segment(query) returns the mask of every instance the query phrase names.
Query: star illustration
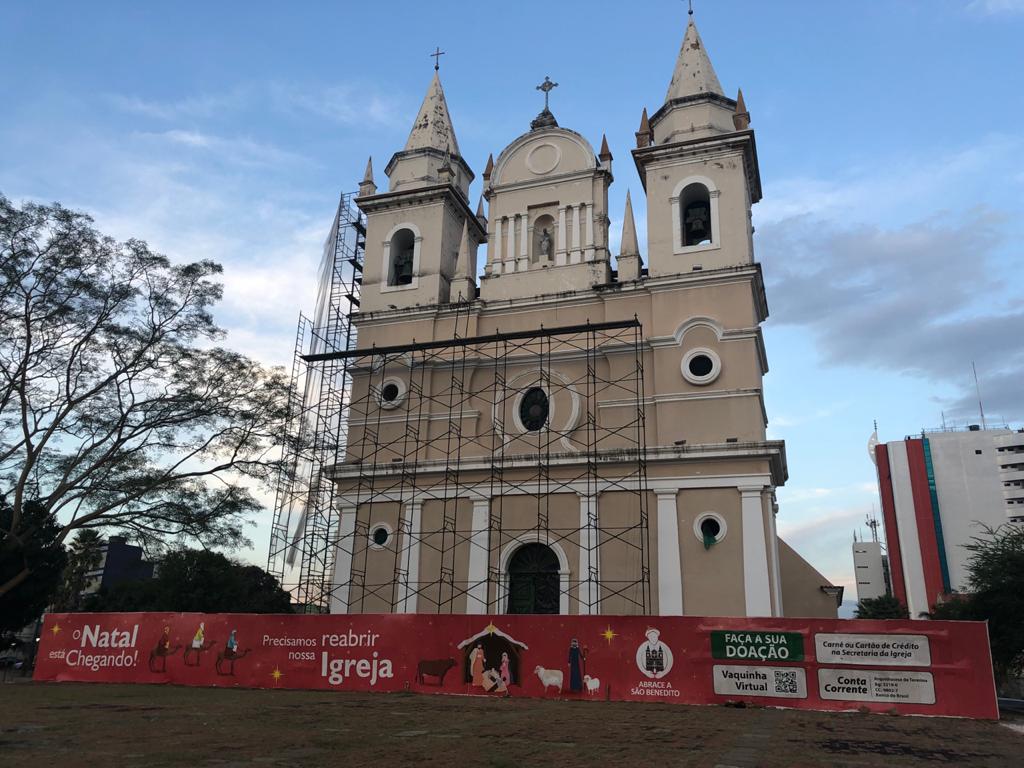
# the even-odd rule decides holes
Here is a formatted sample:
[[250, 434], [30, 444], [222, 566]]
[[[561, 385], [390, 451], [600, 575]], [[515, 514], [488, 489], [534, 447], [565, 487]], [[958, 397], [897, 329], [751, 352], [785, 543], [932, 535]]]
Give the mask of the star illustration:
[[56, 636], [61, 630], [61, 628], [59, 624], [54, 624], [52, 628], [51, 629], [52, 634]]
[[600, 634], [608, 642], [609, 646], [611, 642], [617, 635], [611, 628], [609, 625], [604, 632]]
[[279, 682], [283, 674], [277, 666], [271, 674], [276, 683], [280, 683]]
[[499, 629], [491, 622], [485, 627], [485, 631], [489, 634], [495, 634], [493, 633]]

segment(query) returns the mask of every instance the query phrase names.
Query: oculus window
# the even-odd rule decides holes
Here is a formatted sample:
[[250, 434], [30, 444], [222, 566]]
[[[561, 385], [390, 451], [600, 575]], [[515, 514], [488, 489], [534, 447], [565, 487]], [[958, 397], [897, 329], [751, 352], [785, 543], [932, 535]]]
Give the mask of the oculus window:
[[519, 407], [519, 418], [525, 430], [532, 432], [541, 430], [547, 422], [550, 411], [550, 404], [548, 396], [541, 387], [533, 387], [524, 394]]

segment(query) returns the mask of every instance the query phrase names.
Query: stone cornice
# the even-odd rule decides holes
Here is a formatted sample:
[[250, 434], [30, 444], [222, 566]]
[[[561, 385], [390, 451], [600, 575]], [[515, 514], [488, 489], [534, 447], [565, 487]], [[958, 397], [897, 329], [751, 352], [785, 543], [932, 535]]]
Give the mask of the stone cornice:
[[476, 233], [478, 243], [487, 242], [486, 230], [470, 207], [468, 202], [457, 188], [450, 184], [438, 184], [426, 187], [382, 193], [370, 196], [359, 197], [354, 200], [355, 204], [366, 214], [414, 206], [421, 206], [434, 202], [448, 202], [456, 206], [466, 218], [472, 230]]
[[751, 202], [756, 203], [761, 199], [762, 193], [755, 139], [753, 130], [745, 130], [713, 136], [697, 138], [669, 143], [649, 146], [632, 150], [632, 154], [638, 173], [646, 192], [646, 166], [662, 160], [682, 159], [717, 151], [727, 148], [740, 151], [744, 154], [746, 176]]
[[[746, 442], [647, 447], [644, 457], [648, 466], [675, 463], [707, 462], [720, 460], [765, 459], [769, 461], [772, 487], [782, 486], [788, 478], [785, 442], [778, 440]], [[337, 482], [354, 481], [367, 474], [377, 478], [400, 477], [405, 470], [402, 461], [372, 466], [357, 464], [338, 464], [324, 468], [324, 474]], [[598, 468], [634, 464], [639, 458], [637, 449], [597, 451], [592, 458]], [[589, 456], [582, 453], [552, 453], [544, 459], [551, 471], [563, 466], [568, 467], [587, 465]], [[489, 457], [462, 457], [459, 462], [460, 475], [478, 472], [486, 474], [492, 472], [492, 461]], [[501, 468], [506, 472], [536, 467], [536, 454], [504, 455]], [[445, 474], [451, 463], [444, 459], [417, 461], [416, 476]], [[598, 476], [613, 477], [609, 471], [598, 469]], [[553, 484], [559, 484], [557, 477], [552, 477]]]

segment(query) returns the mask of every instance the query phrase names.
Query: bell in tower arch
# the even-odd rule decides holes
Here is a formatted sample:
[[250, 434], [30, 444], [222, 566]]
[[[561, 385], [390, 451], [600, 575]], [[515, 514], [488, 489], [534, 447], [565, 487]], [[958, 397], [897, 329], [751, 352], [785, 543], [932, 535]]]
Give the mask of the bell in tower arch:
[[684, 246], [691, 246], [713, 242], [713, 237], [711, 220], [710, 197], [707, 188], [700, 184], [691, 184], [684, 189], [681, 211]]

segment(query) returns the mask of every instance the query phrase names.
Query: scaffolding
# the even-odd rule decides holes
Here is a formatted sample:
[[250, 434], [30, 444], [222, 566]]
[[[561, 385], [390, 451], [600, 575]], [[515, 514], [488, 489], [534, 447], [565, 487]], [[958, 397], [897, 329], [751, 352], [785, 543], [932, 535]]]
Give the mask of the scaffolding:
[[293, 357], [289, 428], [284, 440], [284, 468], [277, 484], [271, 528], [267, 570], [292, 594], [293, 601], [307, 611], [319, 612], [327, 599], [326, 581], [332, 565], [329, 545], [333, 536], [334, 484], [326, 479], [323, 468], [336, 464], [343, 456], [347, 430], [344, 406], [352, 387], [347, 360], [342, 359], [315, 366], [306, 365], [305, 356], [353, 349], [357, 338], [351, 315], [358, 311], [366, 230], [365, 219], [354, 205], [352, 193], [342, 193], [319, 267], [317, 300], [313, 319], [300, 313]]
[[[295, 451], [293, 466], [278, 491], [269, 562], [271, 570], [308, 611], [459, 613], [517, 612], [516, 579], [507, 555], [530, 541], [572, 554], [558, 569], [557, 608], [546, 604], [537, 611], [648, 614], [651, 604], [642, 328], [634, 319], [468, 336], [471, 314], [481, 311], [476, 303], [462, 302], [439, 308], [452, 322], [452, 339], [357, 349], [351, 316], [358, 311], [358, 292], [365, 227], [345, 195], [331, 236], [335, 244], [324, 327], [300, 319], [293, 376], [304, 395], [293, 414], [291, 433], [306, 449]], [[380, 519], [393, 522], [381, 532], [375, 528]]]

